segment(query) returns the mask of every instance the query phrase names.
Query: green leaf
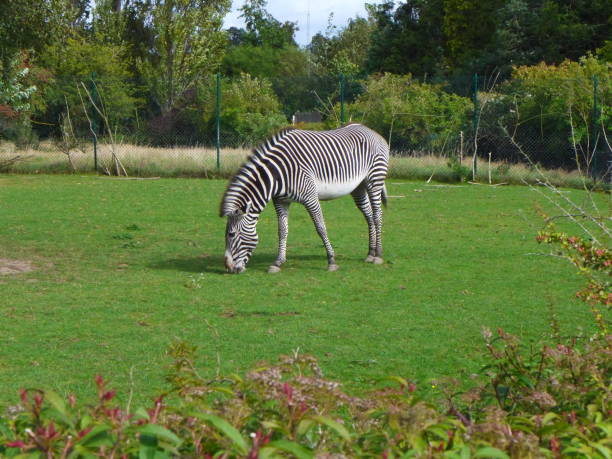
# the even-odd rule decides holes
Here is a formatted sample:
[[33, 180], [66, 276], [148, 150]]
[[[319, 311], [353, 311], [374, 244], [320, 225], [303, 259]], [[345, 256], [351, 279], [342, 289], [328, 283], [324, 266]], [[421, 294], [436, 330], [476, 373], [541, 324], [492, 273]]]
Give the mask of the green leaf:
[[596, 427], [604, 432], [605, 436], [608, 438], [612, 438], [612, 423], [606, 422], [601, 422], [596, 424]]
[[54, 419], [63, 423], [68, 426], [74, 427], [74, 422], [67, 414], [65, 401], [58, 394], [52, 391], [45, 391], [44, 395], [46, 402], [47, 400], [53, 409], [54, 407], [54, 411], [49, 413]]
[[57, 393], [53, 391], [47, 390], [44, 394], [45, 399], [59, 412], [64, 415], [66, 415], [66, 406], [64, 401]]
[[261, 449], [262, 451], [268, 448], [281, 451], [292, 454], [294, 456], [298, 459], [311, 459], [314, 457], [314, 453], [305, 447], [297, 443], [287, 440], [277, 440], [271, 442]]
[[92, 417], [86, 414], [81, 418], [80, 423], [80, 429], [86, 429], [92, 422]]
[[560, 417], [555, 413], [551, 412], [547, 412], [542, 418], [541, 421], [541, 425], [546, 425], [551, 421]]
[[[169, 452], [160, 450], [154, 447], [147, 445], [141, 444], [139, 451], [139, 459], [168, 459], [171, 457]], [[149, 437], [152, 438], [154, 437]]]
[[346, 441], [350, 441], [351, 439], [350, 433], [348, 431], [343, 425], [332, 419], [324, 416], [317, 415], [308, 417], [317, 423], [325, 425], [331, 429], [335, 432], [342, 438]]
[[518, 378], [523, 384], [529, 388], [533, 389], [533, 382], [528, 378], [524, 375], [519, 375]]
[[245, 440], [237, 429], [224, 419], [215, 415], [206, 413], [191, 413], [191, 415], [201, 420], [211, 424], [214, 427], [228, 437], [239, 450], [241, 454], [246, 454], [248, 451], [248, 447]]
[[427, 432], [429, 432], [437, 436], [439, 439], [446, 440], [448, 439], [448, 428], [445, 426], [438, 425], [434, 425], [427, 428]]
[[502, 459], [509, 459], [509, 456], [503, 451], [497, 448], [488, 446], [479, 449], [474, 456], [476, 458], [481, 458]]
[[134, 418], [139, 420], [143, 419], [148, 420], [150, 419], [149, 413], [147, 412], [145, 408], [141, 407], [140, 407], [136, 409], [134, 413]]
[[298, 424], [297, 429], [297, 433], [300, 437], [301, 436], [305, 435], [315, 423], [313, 420], [309, 419], [304, 419]]
[[111, 427], [107, 425], [103, 424], [95, 426], [87, 435], [85, 435], [80, 441], [76, 442], [83, 447], [92, 448], [96, 448], [102, 446], [112, 446], [114, 443], [114, 439], [110, 432], [111, 432]]
[[181, 443], [181, 439], [175, 434], [173, 432], [162, 426], [157, 424], [147, 424], [142, 427], [138, 430], [142, 434], [149, 435], [155, 437], [159, 440], [165, 441], [175, 446], [177, 446]]
[[157, 451], [158, 440], [156, 436], [152, 435], [145, 434], [141, 434], [140, 438], [139, 459], [154, 459]]
[[592, 446], [600, 452], [605, 459], [610, 459], [611, 457], [611, 452], [609, 448], [599, 443], [591, 443]]

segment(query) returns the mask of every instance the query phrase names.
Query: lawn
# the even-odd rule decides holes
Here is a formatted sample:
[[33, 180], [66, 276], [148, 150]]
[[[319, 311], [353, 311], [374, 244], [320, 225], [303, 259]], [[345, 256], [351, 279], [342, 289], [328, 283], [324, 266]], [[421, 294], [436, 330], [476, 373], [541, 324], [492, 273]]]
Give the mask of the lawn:
[[0, 258], [30, 261], [36, 269], [27, 273], [0, 276], [0, 406], [16, 402], [19, 387], [42, 387], [83, 397], [93, 395], [95, 374], [104, 374], [125, 398], [131, 388], [140, 403], [164, 389], [165, 351], [175, 338], [198, 345], [200, 370], [204, 374], [241, 372], [260, 360], [274, 360], [278, 355], [297, 351], [316, 355], [327, 377], [343, 381], [350, 391], [366, 390], [388, 375], [400, 375], [427, 386], [433, 379], [477, 372], [483, 361], [481, 327], [500, 328], [534, 341], [550, 333], [550, 307], [554, 308], [566, 336], [588, 329], [592, 321], [585, 306], [572, 297], [582, 281], [568, 263], [541, 255], [547, 248], [536, 245], [535, 233], [543, 225], [534, 204], [546, 200], [526, 186], [442, 186], [412, 182], [388, 181], [389, 205], [385, 212], [384, 239], [386, 264], [379, 266], [362, 263], [367, 251], [367, 225], [349, 197], [323, 204], [323, 211], [341, 270], [327, 273], [324, 249], [303, 207], [291, 207], [288, 260], [280, 274], [266, 273], [276, 254], [276, 218], [271, 207], [263, 213], [259, 226], [260, 243], [244, 275], [223, 273], [224, 220], [218, 217], [218, 205], [226, 181], [191, 179], [133, 180], [91, 176], [34, 176], [0, 175]]

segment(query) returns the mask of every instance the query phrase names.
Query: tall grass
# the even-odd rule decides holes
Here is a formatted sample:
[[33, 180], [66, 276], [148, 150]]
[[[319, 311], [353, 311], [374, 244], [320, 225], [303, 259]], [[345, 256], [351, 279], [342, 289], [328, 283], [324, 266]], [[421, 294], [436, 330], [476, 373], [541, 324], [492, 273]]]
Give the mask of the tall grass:
[[[188, 147], [154, 147], [129, 144], [115, 145], [116, 154], [130, 175], [144, 177], [193, 177], [226, 178], [234, 174], [250, 153], [249, 148], [223, 148], [220, 153], [220, 167], [217, 167], [216, 149], [204, 146]], [[94, 173], [94, 153], [91, 145], [81, 151], [71, 152], [72, 166], [68, 160], [68, 156], [60, 151], [50, 142], [41, 143], [37, 148], [18, 149], [11, 142], [2, 142], [0, 146], [0, 161], [19, 155], [22, 159], [7, 167], [7, 171], [15, 173]], [[410, 180], [429, 180], [452, 183], [472, 180], [470, 164], [465, 163], [461, 164], [446, 157], [429, 154], [416, 156], [393, 156], [390, 162], [389, 177]], [[527, 164], [520, 163], [514, 164], [480, 159], [475, 181], [480, 183], [535, 184], [541, 177], [535, 169]], [[578, 171], [569, 171], [561, 169], [550, 169], [545, 171], [546, 176], [553, 185], [571, 188], [581, 188], [585, 185], [584, 178]], [[99, 170], [103, 171], [111, 162], [110, 145], [99, 144], [97, 151]]]

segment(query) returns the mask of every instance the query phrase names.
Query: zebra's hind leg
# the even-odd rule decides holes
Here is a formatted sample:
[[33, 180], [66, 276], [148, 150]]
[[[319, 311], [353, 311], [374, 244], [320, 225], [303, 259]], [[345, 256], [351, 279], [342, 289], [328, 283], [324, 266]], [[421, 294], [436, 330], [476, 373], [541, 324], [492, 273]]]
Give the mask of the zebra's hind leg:
[[335, 257], [333, 249], [328, 237], [324, 220], [320, 204], [317, 198], [315, 198], [304, 203], [306, 208], [309, 213], [317, 231], [323, 242], [327, 253], [328, 263], [328, 271], [335, 271], [339, 268], [335, 261]]
[[268, 272], [271, 273], [275, 273], [280, 272], [281, 266], [286, 260], [286, 253], [288, 230], [288, 212], [290, 201], [273, 200], [278, 219], [278, 235], [279, 239], [278, 254], [276, 261], [269, 267]]
[[382, 251], [382, 201], [383, 183], [379, 186], [373, 187], [368, 186], [368, 195], [373, 214], [376, 236], [376, 241], [375, 252], [373, 262], [375, 264], [383, 264]]
[[364, 262], [372, 263], [375, 262], [376, 250], [376, 229], [374, 221], [372, 209], [366, 187], [362, 184], [351, 193], [351, 194], [356, 205], [364, 215], [368, 226], [369, 238], [369, 247], [368, 254]]

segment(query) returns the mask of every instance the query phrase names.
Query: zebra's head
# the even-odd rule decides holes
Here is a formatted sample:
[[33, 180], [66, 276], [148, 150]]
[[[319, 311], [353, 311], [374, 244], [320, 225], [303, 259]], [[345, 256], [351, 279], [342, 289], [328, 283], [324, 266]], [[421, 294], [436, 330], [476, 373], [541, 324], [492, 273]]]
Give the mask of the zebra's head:
[[258, 239], [256, 231], [256, 227], [259, 215], [255, 213], [249, 213], [249, 206], [244, 210], [238, 209], [225, 213], [228, 218], [227, 222], [225, 235], [226, 239], [225, 264], [228, 272], [233, 273], [240, 273], [244, 271], [249, 260], [253, 252], [257, 245]]

